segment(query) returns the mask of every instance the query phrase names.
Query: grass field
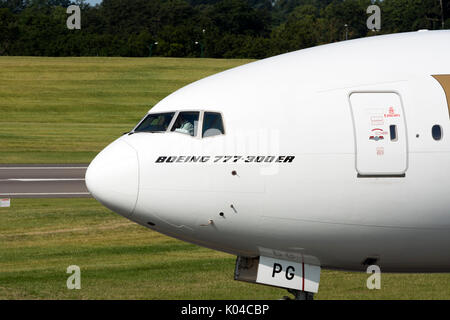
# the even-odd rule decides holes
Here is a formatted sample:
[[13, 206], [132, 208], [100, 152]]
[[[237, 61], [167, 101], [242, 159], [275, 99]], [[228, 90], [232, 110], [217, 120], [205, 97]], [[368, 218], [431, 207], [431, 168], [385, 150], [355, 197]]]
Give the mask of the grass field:
[[[12, 199], [12, 208], [0, 208], [0, 299], [277, 299], [286, 294], [285, 290], [233, 281], [235, 257], [178, 241], [148, 230], [110, 212], [92, 199]], [[0, 57], [0, 163], [87, 163], [106, 145], [134, 125], [158, 101], [178, 88], [203, 77], [248, 62], [243, 60], [185, 59], [69, 58]], [[318, 299], [450, 299], [450, 274], [382, 274], [382, 290], [368, 290], [366, 286], [367, 274], [323, 270]], [[66, 286], [66, 268], [70, 265], [79, 265], [82, 273], [82, 290], [68, 290]]]
[[59, 58], [25, 57], [0, 57], [0, 154], [0, 163], [88, 163], [105, 146], [124, 132], [129, 131], [145, 114], [154, 105], [163, 98], [182, 86], [209, 75], [249, 62], [249, 60], [151, 58]]
[[[275, 288], [234, 281], [233, 277], [235, 257], [172, 239], [135, 224], [109, 211], [92, 199], [12, 199], [12, 208], [0, 208], [0, 299], [277, 299], [287, 294], [284, 290]], [[450, 274], [382, 274], [381, 290], [368, 290], [366, 286], [367, 274], [323, 270], [318, 299], [450, 299]], [[66, 286], [67, 277], [66, 270], [69, 265], [78, 265], [81, 269], [81, 290], [68, 290]]]

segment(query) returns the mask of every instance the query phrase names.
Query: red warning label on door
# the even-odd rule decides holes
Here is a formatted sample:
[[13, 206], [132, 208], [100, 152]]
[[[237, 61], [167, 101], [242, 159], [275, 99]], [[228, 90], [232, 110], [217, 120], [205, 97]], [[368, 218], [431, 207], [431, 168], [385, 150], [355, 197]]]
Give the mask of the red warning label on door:
[[388, 114], [384, 114], [385, 119], [386, 118], [389, 118], [400, 117], [400, 114], [396, 113], [394, 107], [390, 106], [389, 109]]
[[369, 138], [369, 140], [379, 141], [380, 140], [384, 140], [384, 136], [387, 135], [387, 132], [382, 129], [378, 128], [374, 128], [376, 129], [372, 129]]

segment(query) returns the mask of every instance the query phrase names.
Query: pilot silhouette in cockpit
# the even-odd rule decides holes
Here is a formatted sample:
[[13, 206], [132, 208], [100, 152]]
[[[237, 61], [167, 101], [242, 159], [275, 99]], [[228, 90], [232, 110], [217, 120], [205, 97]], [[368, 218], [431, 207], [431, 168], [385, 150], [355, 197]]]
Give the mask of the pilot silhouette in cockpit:
[[177, 121], [178, 124], [176, 129], [174, 130], [177, 132], [185, 133], [186, 134], [190, 134], [192, 137], [194, 134], [194, 126], [192, 122], [186, 119], [181, 115], [180, 115], [178, 120]]

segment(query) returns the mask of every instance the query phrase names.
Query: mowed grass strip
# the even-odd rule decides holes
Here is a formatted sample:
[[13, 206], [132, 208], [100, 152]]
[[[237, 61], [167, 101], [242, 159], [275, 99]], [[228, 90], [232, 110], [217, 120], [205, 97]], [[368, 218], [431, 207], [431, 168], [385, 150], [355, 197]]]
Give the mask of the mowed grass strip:
[[1, 154], [0, 163], [88, 163], [102, 149], [113, 140], [131, 129], [145, 114], [149, 109], [166, 96], [189, 83], [230, 68], [250, 62], [250, 60], [165, 58], [107, 58], [103, 57], [63, 58], [35, 57], [0, 57], [0, 150]]
[[[131, 222], [120, 216], [110, 212], [92, 199], [13, 199], [11, 208], [0, 211], [0, 299], [179, 299], [272, 298], [280, 295], [279, 290], [267, 287], [256, 288], [255, 292], [248, 290], [248, 284], [233, 281], [233, 274], [235, 257], [172, 239]], [[81, 269], [81, 290], [67, 290], [66, 281], [69, 275], [65, 271], [69, 265], [78, 265]]]
[[[13, 199], [11, 208], [0, 208], [0, 299], [278, 299], [287, 294], [284, 290], [270, 287], [234, 281], [233, 277], [235, 257], [230, 255], [182, 242], [165, 236], [133, 223], [109, 211], [92, 199]], [[449, 289], [450, 274], [382, 274], [381, 290], [368, 290], [365, 285], [369, 274], [323, 270], [317, 299], [450, 299]], [[69, 290], [66, 286], [67, 277], [66, 270], [69, 265], [78, 265], [81, 269], [81, 290]]]

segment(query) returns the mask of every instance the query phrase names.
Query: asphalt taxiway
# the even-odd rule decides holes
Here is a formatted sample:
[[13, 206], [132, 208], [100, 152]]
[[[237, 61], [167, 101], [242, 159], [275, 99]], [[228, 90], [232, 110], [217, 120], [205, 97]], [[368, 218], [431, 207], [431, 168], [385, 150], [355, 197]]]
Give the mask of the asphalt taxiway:
[[41, 164], [37, 165], [0, 165], [0, 198], [63, 198], [86, 197], [91, 197], [91, 196], [85, 185], [85, 174], [88, 164], [75, 164], [62, 165]]

